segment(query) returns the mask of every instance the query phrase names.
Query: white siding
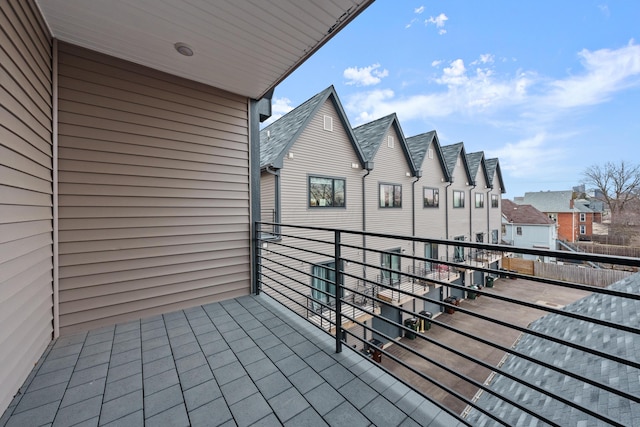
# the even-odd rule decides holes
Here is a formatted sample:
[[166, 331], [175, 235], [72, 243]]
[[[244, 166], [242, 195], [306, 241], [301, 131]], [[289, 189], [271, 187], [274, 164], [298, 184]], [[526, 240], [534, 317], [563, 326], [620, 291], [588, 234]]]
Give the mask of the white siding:
[[[429, 149], [433, 149], [434, 155], [431, 160], [426, 154], [422, 165], [423, 177], [416, 183], [415, 188], [416, 236], [426, 238], [433, 238], [442, 239], [446, 238], [445, 233], [445, 223], [446, 215], [445, 194], [446, 184], [444, 181], [444, 174], [440, 162], [437, 157], [433, 144], [430, 144]], [[423, 201], [423, 187], [435, 188], [439, 190], [440, 204], [438, 208], [425, 208]]]
[[52, 217], [52, 44], [45, 26], [34, 2], [13, 0], [0, 2], [0, 129], [0, 385], [0, 414], [4, 411], [51, 339], [53, 330]]

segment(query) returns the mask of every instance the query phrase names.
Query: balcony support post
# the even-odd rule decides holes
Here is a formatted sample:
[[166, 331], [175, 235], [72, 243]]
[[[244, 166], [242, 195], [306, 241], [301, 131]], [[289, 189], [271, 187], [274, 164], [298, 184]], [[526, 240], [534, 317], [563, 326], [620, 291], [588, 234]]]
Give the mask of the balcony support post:
[[336, 326], [335, 332], [336, 344], [336, 353], [341, 353], [342, 349], [342, 337], [343, 333], [342, 326], [342, 315], [341, 310], [343, 290], [343, 285], [341, 279], [342, 268], [341, 261], [341, 235], [339, 230], [334, 230], [334, 250], [335, 282], [336, 296], [335, 294]]

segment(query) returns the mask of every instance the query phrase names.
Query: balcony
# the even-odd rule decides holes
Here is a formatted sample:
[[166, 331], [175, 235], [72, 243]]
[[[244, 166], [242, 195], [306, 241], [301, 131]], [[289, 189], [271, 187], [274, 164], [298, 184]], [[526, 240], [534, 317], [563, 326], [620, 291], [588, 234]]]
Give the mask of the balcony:
[[[638, 314], [640, 310], [640, 275], [634, 274], [603, 288], [510, 272], [507, 280], [498, 264], [484, 261], [462, 267], [445, 256], [436, 260], [416, 255], [423, 244], [438, 244], [442, 249], [463, 245], [467, 254], [482, 250], [498, 260], [498, 254], [517, 252], [556, 257], [557, 251], [522, 250], [509, 246], [415, 238], [313, 227], [279, 225], [279, 240], [264, 240], [258, 228], [256, 235], [258, 293], [64, 337], [53, 341], [0, 420], [0, 426], [63, 425], [326, 425], [616, 425], [640, 425], [640, 375]], [[416, 253], [395, 253], [400, 259], [402, 280], [398, 283], [382, 280], [380, 257], [387, 250], [360, 244], [365, 237], [413, 244]], [[563, 256], [638, 270], [640, 259], [575, 253]], [[333, 258], [335, 291], [313, 288], [313, 283], [327, 282], [327, 276], [316, 275], [312, 266]], [[479, 273], [491, 279], [469, 299], [468, 281]], [[386, 290], [395, 293], [390, 300], [384, 298]]]
[[[323, 228], [282, 225], [280, 241], [268, 243], [259, 256], [258, 280], [261, 290], [318, 326], [318, 317], [336, 341], [336, 349], [352, 348], [398, 378], [406, 385], [464, 424], [473, 425], [636, 425], [640, 424], [640, 362], [637, 355], [640, 342], [637, 314], [640, 310], [640, 275], [629, 273], [628, 277], [606, 286], [592, 286], [577, 282], [535, 276], [512, 270], [506, 273], [501, 267], [501, 258], [519, 253], [554, 258], [560, 257], [558, 251], [517, 249], [513, 246], [417, 238]], [[309, 296], [315, 278], [311, 272], [313, 265], [327, 259], [334, 259], [334, 276], [341, 279], [330, 282], [337, 290], [327, 295], [333, 302], [310, 318], [304, 311], [308, 300], [299, 296]], [[637, 272], [640, 260], [636, 258], [561, 253], [575, 260], [621, 266]], [[424, 244], [439, 245], [448, 255], [433, 259], [420, 256]], [[354, 316], [354, 294], [370, 301], [365, 316]], [[368, 283], [376, 292], [364, 294], [356, 284]], [[405, 247], [409, 242], [415, 251], [384, 250], [390, 247]], [[386, 239], [383, 245], [361, 245], [366, 242]], [[464, 261], [454, 259], [453, 252], [464, 255]], [[387, 259], [397, 256], [390, 269]], [[592, 269], [591, 274], [600, 275], [602, 270]]]

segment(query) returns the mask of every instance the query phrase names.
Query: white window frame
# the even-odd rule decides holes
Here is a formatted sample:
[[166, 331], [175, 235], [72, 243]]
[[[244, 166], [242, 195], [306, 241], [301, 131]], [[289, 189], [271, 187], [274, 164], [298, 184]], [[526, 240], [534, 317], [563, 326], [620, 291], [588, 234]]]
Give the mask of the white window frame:
[[325, 115], [323, 117], [323, 126], [325, 131], [333, 131], [333, 119], [331, 116]]
[[387, 147], [390, 148], [394, 148], [395, 143], [393, 135], [392, 137], [390, 134], [387, 138]]

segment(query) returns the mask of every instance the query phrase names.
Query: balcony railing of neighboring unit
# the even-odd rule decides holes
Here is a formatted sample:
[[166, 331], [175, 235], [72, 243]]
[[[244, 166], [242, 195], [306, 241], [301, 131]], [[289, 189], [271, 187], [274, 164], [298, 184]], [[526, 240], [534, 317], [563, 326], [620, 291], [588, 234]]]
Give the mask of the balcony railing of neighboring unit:
[[[337, 353], [345, 344], [360, 348], [384, 368], [467, 425], [488, 424], [545, 424], [549, 425], [590, 424], [632, 425], [638, 421], [640, 398], [640, 331], [638, 324], [640, 309], [640, 274], [635, 274], [605, 288], [505, 271], [494, 263], [480, 262], [462, 265], [454, 260], [436, 259], [362, 246], [363, 237], [396, 242], [392, 247], [411, 242], [420, 249], [423, 244], [435, 244], [451, 253], [454, 247], [465, 247], [465, 255], [480, 256], [519, 253], [555, 258], [560, 255], [558, 251], [516, 248], [511, 246], [431, 239], [281, 224], [281, 241], [262, 241], [258, 223], [256, 238], [258, 255], [257, 278], [259, 289], [335, 336]], [[561, 253], [566, 258], [619, 265], [638, 270], [640, 259], [578, 253]], [[381, 267], [377, 262], [384, 256], [399, 257], [402, 264], [411, 266], [402, 270]], [[474, 287], [472, 291], [463, 284], [464, 277], [474, 277], [480, 272], [487, 278], [486, 287]], [[401, 305], [382, 297], [385, 291], [391, 291], [406, 303]], [[539, 291], [547, 300], [531, 300], [526, 294]], [[556, 294], [568, 299], [563, 305], [551, 301]], [[323, 261], [332, 274], [313, 268]], [[522, 282], [501, 279], [493, 286], [495, 278], [507, 276]], [[522, 292], [508, 293], [518, 283]], [[427, 287], [439, 290], [435, 294], [423, 292]], [[427, 313], [426, 306], [438, 308], [437, 312]], [[441, 311], [457, 314], [436, 316]], [[403, 287], [404, 282], [415, 286]]]

